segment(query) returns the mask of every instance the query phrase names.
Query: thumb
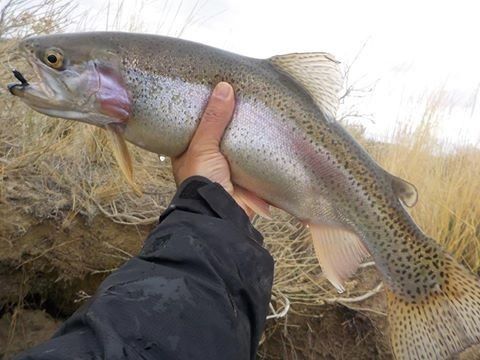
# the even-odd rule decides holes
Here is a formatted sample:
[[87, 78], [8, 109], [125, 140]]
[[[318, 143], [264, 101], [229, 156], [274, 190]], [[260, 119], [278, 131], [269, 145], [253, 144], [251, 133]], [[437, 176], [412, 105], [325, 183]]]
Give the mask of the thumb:
[[190, 147], [191, 146], [195, 148], [200, 147], [203, 149], [210, 148], [214, 150], [218, 150], [219, 144], [223, 135], [223, 134], [231, 119], [234, 111], [234, 91], [230, 84], [221, 81], [214, 89], [197, 129], [192, 139]]

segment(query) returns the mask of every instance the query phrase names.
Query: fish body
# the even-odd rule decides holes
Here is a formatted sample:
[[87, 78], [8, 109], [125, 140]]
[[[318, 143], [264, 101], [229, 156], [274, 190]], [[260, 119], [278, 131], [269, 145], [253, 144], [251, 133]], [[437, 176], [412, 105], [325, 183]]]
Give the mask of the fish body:
[[[35, 109], [49, 115], [73, 119], [112, 129], [122, 138], [152, 152], [170, 156], [179, 156], [188, 145], [215, 84], [223, 80], [232, 84], [236, 95], [236, 110], [222, 140], [221, 149], [230, 163], [233, 183], [293, 215], [310, 226], [316, 252], [326, 276], [339, 291], [343, 291], [343, 283], [356, 269], [362, 260], [371, 255], [388, 287], [392, 346], [398, 358], [445, 358], [452, 353], [480, 340], [480, 288], [476, 279], [459, 265], [417, 226], [404, 207], [415, 205], [417, 195], [414, 186], [383, 170], [334, 118], [335, 100], [332, 95], [338, 87], [335, 61], [327, 53], [293, 54], [265, 59], [253, 59], [192, 42], [160, 36], [122, 33], [84, 33], [54, 35], [27, 39], [20, 45], [42, 80], [41, 89], [27, 82], [11, 87], [11, 91]], [[435, 318], [445, 312], [451, 326], [439, 327]], [[459, 286], [451, 288], [460, 276], [464, 279]], [[476, 316], [468, 317], [467, 312], [475, 312]]]

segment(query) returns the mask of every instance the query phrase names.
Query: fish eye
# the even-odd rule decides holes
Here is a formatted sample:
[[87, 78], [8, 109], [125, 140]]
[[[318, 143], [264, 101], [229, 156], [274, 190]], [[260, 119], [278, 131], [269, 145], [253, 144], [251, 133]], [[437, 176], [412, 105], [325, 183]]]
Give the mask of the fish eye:
[[47, 65], [55, 69], [60, 69], [63, 65], [63, 60], [64, 58], [62, 53], [57, 49], [50, 49], [45, 52], [44, 60]]

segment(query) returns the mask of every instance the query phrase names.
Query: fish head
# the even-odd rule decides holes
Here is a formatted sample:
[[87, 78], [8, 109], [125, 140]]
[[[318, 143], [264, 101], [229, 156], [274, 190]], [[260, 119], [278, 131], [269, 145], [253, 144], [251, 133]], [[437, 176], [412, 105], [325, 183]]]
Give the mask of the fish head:
[[71, 34], [38, 36], [25, 39], [19, 45], [20, 54], [26, 58], [38, 78], [38, 82], [29, 82], [18, 71], [14, 71], [15, 76], [20, 82], [8, 86], [10, 92], [19, 98], [33, 109], [46, 115], [81, 121], [102, 127], [113, 123], [118, 124], [124, 124], [129, 119], [132, 109], [131, 98], [121, 75], [121, 61], [118, 52], [107, 44], [87, 36], [76, 37]]

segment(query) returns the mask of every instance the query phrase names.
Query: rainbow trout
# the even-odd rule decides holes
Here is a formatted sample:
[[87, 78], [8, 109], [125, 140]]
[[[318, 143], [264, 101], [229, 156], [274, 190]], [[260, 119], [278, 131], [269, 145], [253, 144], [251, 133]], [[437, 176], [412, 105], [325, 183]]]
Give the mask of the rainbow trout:
[[52, 116], [81, 121], [104, 128], [111, 134], [122, 171], [131, 179], [131, 167], [124, 139], [152, 152], [175, 157], [185, 150], [196, 127], [214, 85], [222, 80], [231, 83], [236, 93], [236, 110], [222, 141], [221, 148], [231, 167], [233, 181], [253, 210], [265, 214], [266, 207], [251, 200], [251, 193], [297, 217], [310, 228], [316, 253], [325, 275], [339, 291], [343, 291], [343, 283], [367, 256], [372, 256], [387, 288], [391, 343], [397, 359], [444, 359], [480, 341], [480, 288], [478, 280], [447, 254], [417, 226], [405, 208], [415, 204], [418, 195], [414, 186], [382, 169], [352, 137], [334, 120], [341, 80], [335, 59], [326, 53], [289, 54], [265, 59], [253, 59], [192, 42], [160, 36], [124, 33], [100, 32], [94, 33], [62, 34], [28, 38], [19, 46], [40, 79], [32, 84], [18, 72], [14, 73], [20, 83], [9, 85], [9, 90], [36, 111]]

